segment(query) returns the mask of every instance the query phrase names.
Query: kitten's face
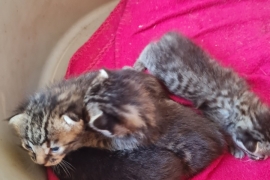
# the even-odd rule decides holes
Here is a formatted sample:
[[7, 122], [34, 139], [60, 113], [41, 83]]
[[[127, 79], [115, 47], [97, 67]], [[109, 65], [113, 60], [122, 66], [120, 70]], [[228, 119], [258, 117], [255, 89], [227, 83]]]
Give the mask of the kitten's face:
[[242, 129], [236, 133], [238, 133], [235, 138], [234, 136], [234, 140], [238, 146], [239, 147], [252, 159], [255, 160], [262, 160], [267, 159], [270, 154], [270, 143], [263, 137], [258, 138], [257, 134], [254, 132], [258, 132], [259, 131], [251, 130], [242, 130]]
[[20, 138], [22, 143], [22, 147], [28, 151], [31, 158], [35, 163], [46, 166], [50, 166], [57, 165], [64, 158], [67, 153], [73, 150], [73, 147], [84, 129], [84, 123], [80, 116], [80, 115], [73, 113], [81, 107], [77, 107], [76, 98], [67, 94], [58, 95], [56, 101], [52, 103], [52, 96], [48, 95], [40, 94], [35, 95], [24, 108], [21, 113], [12, 117], [9, 122], [16, 130]]
[[259, 106], [260, 108], [254, 113], [253, 114], [251, 119], [251, 115], [249, 116], [243, 121], [238, 122], [236, 128], [237, 128], [236, 132], [236, 136], [234, 137], [235, 141], [240, 148], [243, 149], [250, 158], [256, 160], [262, 160], [267, 158], [270, 154], [270, 112], [268, 112], [268, 108]]

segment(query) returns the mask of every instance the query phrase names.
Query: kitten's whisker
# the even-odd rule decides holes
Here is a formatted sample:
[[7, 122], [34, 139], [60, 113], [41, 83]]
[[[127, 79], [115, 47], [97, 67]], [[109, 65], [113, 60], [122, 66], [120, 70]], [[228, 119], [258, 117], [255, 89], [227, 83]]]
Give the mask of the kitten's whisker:
[[68, 177], [69, 177], [69, 174], [66, 170], [66, 169], [62, 163], [61, 161], [59, 164], [60, 166]]
[[70, 169], [70, 168], [67, 163], [63, 160], [62, 161], [63, 164], [67, 170]]
[[68, 168], [69, 166], [70, 170], [74, 171], [75, 170], [74, 166], [67, 161], [63, 160], [62, 160], [67, 166]]
[[69, 178], [70, 175], [69, 172], [66, 168], [64, 163], [61, 163], [61, 164], [63, 168], [66, 173], [66, 174]]
[[69, 177], [71, 177], [71, 175], [69, 171], [69, 170], [65, 164], [64, 165], [64, 166], [66, 170], [68, 173]]
[[58, 167], [58, 165], [54, 165], [56, 166], [52, 166], [53, 171], [59, 173], [60, 173]]
[[69, 178], [70, 176], [71, 178], [71, 175], [64, 161], [61, 161], [62, 165], [66, 172]]
[[59, 173], [58, 168], [57, 170], [57, 165], [52, 167], [53, 171]]
[[57, 164], [56, 167], [56, 171], [60, 174], [61, 174], [61, 170], [59, 164]]
[[57, 165], [57, 170], [60, 174], [61, 172], [61, 170], [59, 165]]

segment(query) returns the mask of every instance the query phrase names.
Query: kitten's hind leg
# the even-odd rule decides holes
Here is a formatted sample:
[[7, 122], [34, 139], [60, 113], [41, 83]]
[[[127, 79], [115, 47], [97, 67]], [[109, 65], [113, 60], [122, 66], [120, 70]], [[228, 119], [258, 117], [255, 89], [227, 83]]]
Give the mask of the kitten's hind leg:
[[136, 71], [140, 71], [140, 72], [145, 70], [149, 68], [150, 66], [151, 68], [153, 64], [157, 59], [157, 53], [155, 52], [159, 52], [157, 48], [156, 43], [152, 42], [153, 43], [148, 44], [142, 51], [133, 66]]

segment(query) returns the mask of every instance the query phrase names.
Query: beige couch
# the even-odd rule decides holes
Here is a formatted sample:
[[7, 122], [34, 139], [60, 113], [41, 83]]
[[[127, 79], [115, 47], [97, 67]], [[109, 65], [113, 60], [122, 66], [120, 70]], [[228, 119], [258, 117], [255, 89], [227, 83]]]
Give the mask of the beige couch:
[[[51, 80], [63, 78], [67, 65], [69, 59], [79, 46], [83, 44], [106, 18], [119, 1], [117, 0], [20, 0], [13, 1], [9, 0], [0, 0], [0, 79], [0, 118], [1, 120], [11, 115], [12, 109], [28, 94], [33, 92]], [[39, 180], [46, 179], [45, 171], [31, 162], [27, 154], [18, 147], [19, 141], [10, 127], [7, 122], [0, 121], [0, 180]]]

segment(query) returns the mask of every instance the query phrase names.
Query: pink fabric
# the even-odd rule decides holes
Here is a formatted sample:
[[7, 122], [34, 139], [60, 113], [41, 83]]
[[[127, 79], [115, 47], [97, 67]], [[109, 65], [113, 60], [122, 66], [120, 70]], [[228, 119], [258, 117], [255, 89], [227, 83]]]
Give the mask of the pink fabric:
[[[104, 67], [109, 68], [120, 68], [125, 65], [132, 65], [141, 51], [150, 41], [160, 37], [161, 35], [170, 30], [176, 30], [188, 36], [221, 62], [225, 66], [233, 67], [240, 75], [244, 77], [251, 86], [255, 93], [259, 95], [263, 101], [270, 104], [270, 98], [269, 94], [270, 90], [270, 0], [200, 0], [134, 0], [122, 0], [104, 23], [88, 41], [75, 53], [70, 62], [66, 77], [80, 74], [87, 71]], [[202, 172], [192, 179], [197, 180], [225, 180], [229, 179], [254, 180], [263, 180], [270, 179], [270, 159], [258, 162], [250, 161], [248, 159], [240, 160], [234, 158], [228, 153], [223, 155]], [[48, 176], [50, 180], [54, 180], [51, 172]]]

